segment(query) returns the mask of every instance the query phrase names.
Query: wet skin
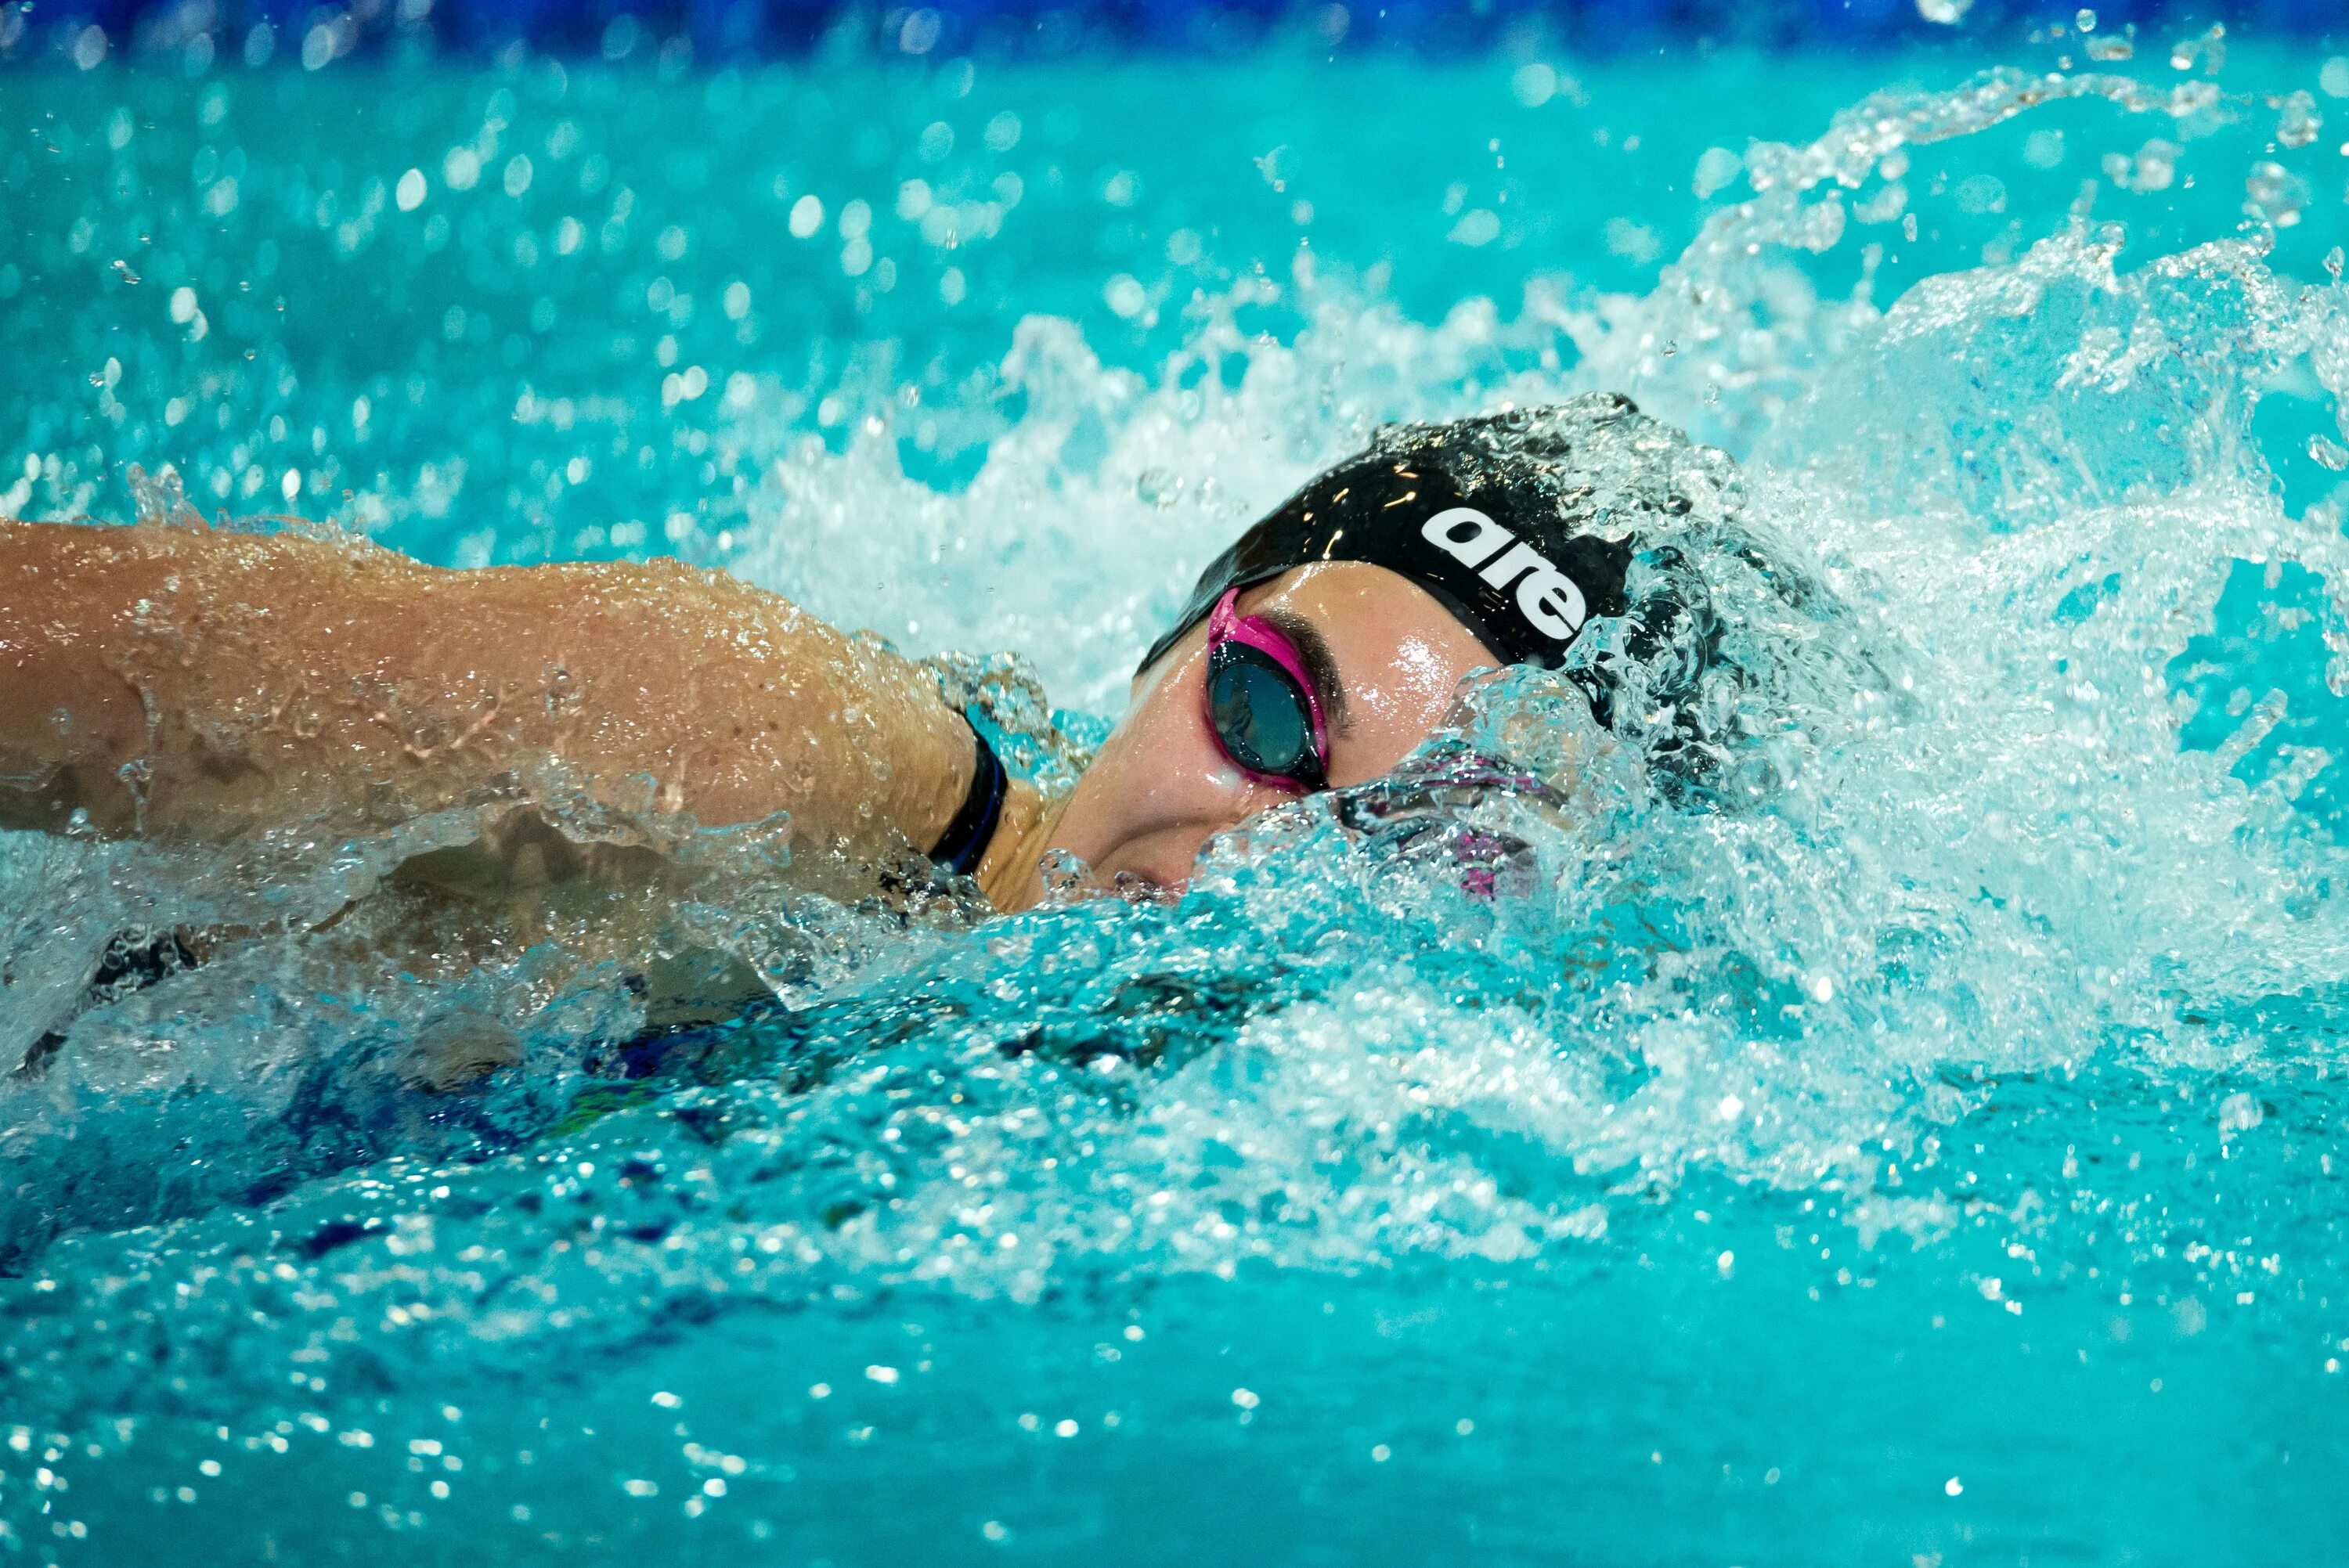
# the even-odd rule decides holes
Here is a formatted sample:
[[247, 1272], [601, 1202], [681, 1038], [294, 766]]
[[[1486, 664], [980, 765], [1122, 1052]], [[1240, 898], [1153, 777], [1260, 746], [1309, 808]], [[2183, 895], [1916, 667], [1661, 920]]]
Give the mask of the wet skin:
[[[1207, 627], [1204, 620], [1134, 681], [1129, 709], [1044, 835], [1050, 847], [1074, 852], [1106, 883], [1123, 874], [1170, 891], [1184, 886], [1208, 840], [1299, 792], [1251, 779], [1225, 755], [1206, 720], [1203, 693], [1207, 664]], [[1329, 778], [1340, 788], [1380, 778], [1399, 764], [1441, 722], [1463, 676], [1495, 663], [1495, 655], [1430, 594], [1400, 575], [1367, 563], [1339, 562], [1301, 567], [1241, 593], [1238, 610], [1309, 629], [1326, 650], [1338, 689], [1322, 699], [1330, 722]]]
[[[968, 728], [917, 667], [734, 579], [667, 562], [442, 572], [357, 540], [190, 525], [103, 528], [0, 521], [0, 825], [216, 843], [289, 822], [342, 834], [492, 797], [514, 805], [459, 856], [424, 857], [437, 880], [543, 903], [556, 883], [639, 883], [636, 870], [607, 864], [618, 844], [558, 844], [518, 770], [550, 764], [627, 822], [682, 813], [701, 827], [753, 823], [777, 828], [807, 875], [936, 842], [968, 792], [975, 762]], [[1204, 621], [1135, 681], [1130, 710], [1071, 796], [1054, 802], [1015, 782], [977, 879], [999, 910], [1023, 909], [1041, 894], [1038, 861], [1052, 848], [1072, 851], [1101, 877], [1179, 889], [1208, 839], [1297, 791], [1248, 778], [1222, 751], [1205, 717], [1207, 629]], [[1379, 566], [1334, 562], [1298, 569], [1243, 593], [1239, 611], [1275, 621], [1319, 674], [1336, 787], [1387, 773], [1441, 720], [1462, 677], [1494, 656], [1424, 590]]]

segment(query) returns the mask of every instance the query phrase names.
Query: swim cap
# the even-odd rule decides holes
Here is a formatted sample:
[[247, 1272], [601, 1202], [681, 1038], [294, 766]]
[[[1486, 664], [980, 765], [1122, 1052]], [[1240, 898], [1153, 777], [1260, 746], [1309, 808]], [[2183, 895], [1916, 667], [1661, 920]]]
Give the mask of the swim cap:
[[1497, 663], [1559, 670], [1585, 695], [1597, 719], [1682, 781], [1702, 780], [1720, 759], [1749, 676], [1742, 651], [1725, 651], [1716, 591], [1728, 593], [1732, 620], [1754, 644], [1812, 592], [1759, 549], [1738, 519], [1743, 489], [1731, 459], [1644, 415], [1623, 396], [1592, 393], [1555, 405], [1445, 423], [1389, 426], [1377, 432], [1369, 449], [1325, 472], [1251, 528], [1208, 566], [1173, 627], [1144, 656], [1145, 669], [1210, 611], [1221, 595], [1320, 561], [1355, 561], [1384, 567], [1422, 586], [1485, 645]]
[[1251, 528], [1208, 566], [1174, 625], [1143, 657], [1146, 668], [1207, 613], [1222, 595], [1317, 562], [1352, 561], [1382, 566], [1422, 586], [1475, 634], [1501, 663], [1557, 668], [1589, 622], [1627, 614], [1626, 585], [1640, 522], [1688, 513], [1692, 500], [1682, 494], [1625, 493], [1616, 437], [1663, 430], [1620, 396], [1595, 395], [1557, 406], [1449, 423], [1385, 427], [1368, 450], [1328, 470]]

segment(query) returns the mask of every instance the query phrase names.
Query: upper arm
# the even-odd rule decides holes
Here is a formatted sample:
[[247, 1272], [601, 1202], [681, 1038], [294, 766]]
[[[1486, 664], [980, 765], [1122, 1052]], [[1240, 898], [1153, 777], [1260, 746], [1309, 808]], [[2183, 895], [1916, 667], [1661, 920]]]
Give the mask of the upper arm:
[[968, 739], [919, 672], [736, 580], [665, 562], [451, 572], [429, 567], [363, 542], [180, 528], [0, 523], [0, 822], [55, 827], [78, 808], [98, 830], [213, 837], [267, 820], [426, 811], [533, 785], [582, 789], [625, 810], [684, 811], [705, 824], [756, 820], [787, 810], [811, 834], [870, 849], [895, 829], [921, 842], [950, 816]]

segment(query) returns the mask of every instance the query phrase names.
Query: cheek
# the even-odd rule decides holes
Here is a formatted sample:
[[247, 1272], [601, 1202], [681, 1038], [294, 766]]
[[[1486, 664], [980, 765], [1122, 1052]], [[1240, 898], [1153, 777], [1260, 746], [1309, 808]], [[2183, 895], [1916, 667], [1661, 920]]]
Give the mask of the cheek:
[[1199, 711], [1196, 684], [1171, 678], [1140, 698], [1106, 741], [1078, 784], [1054, 842], [1094, 864], [1137, 838], [1193, 817], [1212, 814], [1212, 804], [1245, 782], [1216, 747]]
[[1123, 724], [1109, 737], [1076, 784], [1052, 838], [1053, 846], [1067, 850], [1091, 864], [1126, 834], [1123, 820], [1132, 806], [1126, 779], [1132, 774], [1134, 738]]
[[1051, 842], [1084, 859], [1098, 873], [1134, 872], [1172, 890], [1185, 885], [1195, 856], [1210, 837], [1288, 796], [1251, 781], [1223, 754], [1206, 721], [1196, 664], [1173, 673], [1136, 701], [1080, 782]]
[[1122, 792], [1138, 803], [1195, 777], [1222, 759], [1206, 731], [1195, 684], [1172, 678], [1133, 707], [1103, 747], [1093, 770], [1108, 770]]

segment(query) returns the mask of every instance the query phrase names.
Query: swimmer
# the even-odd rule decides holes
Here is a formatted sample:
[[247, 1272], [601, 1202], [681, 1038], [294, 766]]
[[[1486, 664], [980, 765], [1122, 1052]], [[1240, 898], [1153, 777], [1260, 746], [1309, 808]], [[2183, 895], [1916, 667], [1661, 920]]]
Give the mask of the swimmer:
[[[1210, 839], [1279, 801], [1380, 779], [1429, 737], [1472, 671], [1513, 664], [1564, 670], [1609, 725], [1628, 670], [1669, 643], [1684, 698], [1700, 687], [1713, 638], [1699, 582], [1667, 539], [1720, 503], [1726, 463], [1610, 397], [1556, 407], [1382, 431], [1371, 449], [1317, 478], [1219, 555], [1134, 676], [1129, 709], [1071, 791], [1051, 800], [1013, 777], [922, 666], [727, 575], [666, 562], [445, 571], [324, 531], [0, 522], [0, 827], [217, 842], [294, 820], [345, 835], [482, 800], [512, 802], [473, 846], [437, 865], [443, 882], [515, 885], [626, 872], [641, 848], [574, 842], [533, 809], [531, 778], [550, 764], [615, 813], [673, 813], [701, 826], [784, 823], [794, 857], [875, 866], [913, 849], [975, 882], [999, 911], [1035, 904], [1048, 851], [1072, 854], [1106, 884], [1178, 891]], [[1645, 688], [1621, 722], [1687, 731], [1697, 705]]]

